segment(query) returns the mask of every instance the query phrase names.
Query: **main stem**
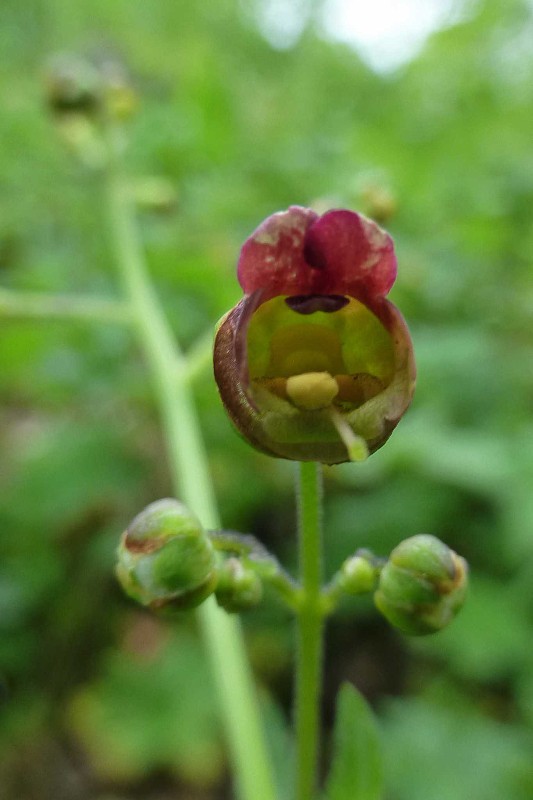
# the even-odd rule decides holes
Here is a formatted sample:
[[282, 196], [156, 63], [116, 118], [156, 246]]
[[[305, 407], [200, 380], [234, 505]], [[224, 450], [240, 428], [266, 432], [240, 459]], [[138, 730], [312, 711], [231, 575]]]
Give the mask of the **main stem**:
[[322, 478], [320, 465], [310, 462], [302, 462], [299, 466], [299, 484], [298, 503], [300, 576], [302, 592], [296, 618], [297, 628], [296, 701], [297, 770], [296, 800], [311, 800], [314, 796], [316, 787], [320, 724], [320, 707], [322, 664], [322, 639], [324, 614], [321, 604], [322, 562]]
[[[131, 303], [139, 341], [150, 368], [162, 419], [175, 492], [198, 516], [207, 529], [220, 527], [207, 461], [196, 411], [184, 368], [183, 359], [148, 276], [128, 193], [128, 186], [121, 173], [120, 146], [116, 131], [109, 130], [109, 147], [110, 163], [107, 174], [107, 188], [111, 226], [117, 261], [125, 291]], [[266, 750], [255, 689], [238, 621], [219, 609], [211, 597], [201, 605], [198, 611], [199, 619], [215, 678], [228, 740], [237, 778], [239, 793], [243, 800], [275, 800], [274, 783]]]

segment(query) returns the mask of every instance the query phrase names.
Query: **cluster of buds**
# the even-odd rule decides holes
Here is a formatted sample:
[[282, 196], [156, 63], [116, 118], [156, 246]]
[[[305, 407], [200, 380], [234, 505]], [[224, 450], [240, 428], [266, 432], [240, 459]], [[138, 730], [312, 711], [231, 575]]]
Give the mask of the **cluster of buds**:
[[129, 75], [123, 63], [114, 56], [107, 55], [92, 59], [85, 58], [71, 54], [60, 54], [51, 59], [45, 71], [45, 91], [49, 108], [57, 116], [81, 115], [96, 118], [101, 115], [106, 114], [117, 119], [128, 118], [136, 108], [138, 100]]
[[130, 77], [123, 63], [113, 56], [105, 55], [92, 60], [71, 54], [62, 54], [51, 59], [44, 72], [44, 84], [46, 103], [53, 116], [59, 136], [68, 148], [84, 166], [94, 169], [101, 169], [106, 164], [106, 144], [103, 137], [103, 124], [119, 123], [130, 117], [137, 107], [138, 99]]
[[433, 535], [419, 534], [404, 540], [393, 550], [388, 559], [377, 557], [367, 549], [360, 549], [345, 561], [325, 590], [329, 608], [333, 608], [342, 595], [358, 596], [372, 593], [375, 605], [391, 625], [408, 635], [424, 635], [440, 631], [451, 622], [463, 606], [467, 590], [468, 567], [466, 561]]
[[154, 611], [181, 611], [196, 607], [213, 593], [221, 606], [230, 612], [243, 611], [258, 604], [262, 596], [262, 583], [260, 577], [244, 562], [236, 556], [224, 558], [213, 544], [214, 540], [197, 519], [182, 503], [174, 499], [164, 499], [152, 503], [136, 516], [122, 536], [118, 551], [117, 577], [126, 593], [138, 602]]
[[[209, 534], [183, 504], [173, 499], [164, 499], [152, 503], [136, 516], [122, 537], [118, 552], [117, 576], [126, 593], [138, 602], [154, 611], [182, 611], [196, 607], [212, 594], [227, 612], [240, 612], [255, 607], [263, 597], [263, 580], [268, 581], [290, 605], [294, 587], [277, 562], [253, 537], [217, 531]], [[464, 560], [435, 537], [422, 534], [405, 540], [392, 551], [389, 559], [378, 558], [363, 548], [346, 560], [325, 593], [331, 600], [343, 594], [356, 595], [373, 594], [376, 606], [392, 625], [407, 634], [418, 635], [433, 633], [447, 626], [463, 606], [467, 585], [467, 566]]]

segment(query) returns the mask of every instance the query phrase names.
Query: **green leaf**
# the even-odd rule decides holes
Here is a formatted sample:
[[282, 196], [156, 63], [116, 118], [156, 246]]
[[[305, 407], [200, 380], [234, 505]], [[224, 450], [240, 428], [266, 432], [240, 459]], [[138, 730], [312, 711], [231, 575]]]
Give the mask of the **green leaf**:
[[334, 751], [333, 762], [326, 789], [326, 800], [380, 800], [382, 796], [383, 777], [381, 749], [376, 723], [372, 711], [362, 696], [351, 684], [345, 683], [340, 689], [337, 701], [337, 711], [334, 735]]
[[261, 706], [266, 738], [272, 762], [277, 791], [277, 798], [290, 798], [292, 794], [295, 780], [295, 750], [293, 737], [288, 723], [282, 710], [270, 696], [266, 694], [261, 697]]

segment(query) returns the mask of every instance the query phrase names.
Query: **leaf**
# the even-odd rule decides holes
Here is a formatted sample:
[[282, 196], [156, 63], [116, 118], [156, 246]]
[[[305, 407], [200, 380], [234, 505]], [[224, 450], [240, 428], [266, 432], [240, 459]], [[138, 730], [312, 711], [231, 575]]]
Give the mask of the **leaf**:
[[332, 766], [326, 788], [326, 800], [380, 800], [382, 796], [383, 778], [381, 748], [376, 724], [372, 711], [362, 696], [351, 684], [345, 683], [340, 689], [337, 701], [337, 711], [334, 735], [334, 752]]
[[184, 626], [168, 627], [151, 618], [136, 614], [131, 619], [128, 635], [135, 649], [110, 649], [97, 679], [79, 689], [71, 698], [68, 714], [69, 726], [87, 754], [94, 772], [104, 780], [127, 781], [142, 780], [159, 769], [175, 772], [181, 779], [198, 787], [211, 788], [220, 778], [224, 769], [224, 757], [216, 708], [216, 699], [202, 648], [199, 642]]
[[295, 777], [295, 760], [294, 743], [290, 728], [281, 709], [269, 695], [261, 695], [261, 702], [262, 717], [264, 722], [267, 745], [270, 752], [271, 760], [273, 766], [277, 792], [276, 796], [280, 798], [290, 798], [293, 792]]

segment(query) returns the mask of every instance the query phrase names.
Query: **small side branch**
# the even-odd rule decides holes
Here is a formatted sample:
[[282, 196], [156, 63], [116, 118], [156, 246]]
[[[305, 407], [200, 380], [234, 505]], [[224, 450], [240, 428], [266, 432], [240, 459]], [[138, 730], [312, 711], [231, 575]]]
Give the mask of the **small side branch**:
[[248, 566], [255, 571], [258, 576], [275, 590], [285, 605], [294, 610], [298, 608], [299, 597], [301, 593], [297, 584], [271, 553], [252, 535], [245, 535], [235, 532], [234, 531], [210, 531], [209, 534], [215, 549], [228, 555], [236, 556]]
[[129, 304], [125, 302], [98, 298], [63, 295], [54, 295], [43, 293], [31, 293], [0, 289], [0, 319], [34, 319], [74, 321], [109, 324], [128, 325], [132, 322], [133, 317]]

